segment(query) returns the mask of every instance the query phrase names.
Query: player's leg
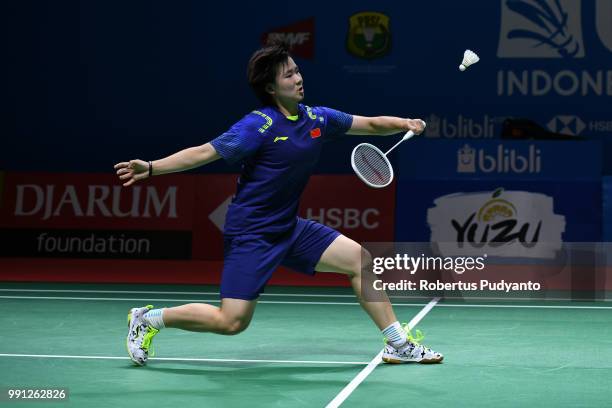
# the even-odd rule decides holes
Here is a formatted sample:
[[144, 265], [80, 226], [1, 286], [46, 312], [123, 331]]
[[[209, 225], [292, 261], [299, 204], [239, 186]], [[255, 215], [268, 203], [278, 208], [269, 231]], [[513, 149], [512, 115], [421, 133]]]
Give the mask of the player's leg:
[[[301, 273], [312, 274], [316, 271], [325, 272], [338, 272], [348, 275], [352, 286], [362, 306], [381, 330], [397, 320], [385, 292], [381, 294], [381, 302], [365, 302], [362, 295], [362, 259], [361, 246], [354, 241], [342, 235], [338, 232], [326, 226], [316, 222], [299, 218], [292, 239], [293, 243], [286, 257], [283, 261], [283, 265]], [[364, 251], [365, 262], [369, 262], [369, 254]]]
[[209, 304], [197, 303], [193, 303], [164, 309], [163, 316], [165, 327], [169, 327], [198, 332], [210, 332], [227, 335], [235, 335], [245, 330], [248, 326], [254, 313], [257, 301], [240, 299], [224, 298], [221, 302], [221, 306], [217, 307]]
[[383, 352], [383, 361], [390, 363], [418, 362], [423, 363], [437, 363], [443, 361], [443, 356], [408, 337], [405, 331], [398, 322], [386, 293], [377, 293], [377, 301], [369, 301], [363, 298], [362, 285], [371, 285], [375, 277], [369, 266], [371, 262], [371, 255], [356, 242], [344, 236], [340, 235], [326, 248], [315, 268], [319, 272], [336, 272], [346, 274], [349, 278], [354, 291], [362, 306], [383, 333], [387, 339], [387, 343]]
[[370, 268], [362, 268], [362, 263], [367, 266], [371, 261], [370, 254], [366, 251], [362, 249], [361, 245], [343, 235], [339, 235], [327, 248], [323, 253], [315, 268], [319, 272], [332, 272], [341, 273], [347, 275], [349, 279], [354, 292], [362, 306], [380, 330], [383, 330], [397, 320], [390, 302], [385, 292], [377, 293], [378, 298], [376, 302], [369, 302], [364, 300], [362, 289], [362, 284], [367, 284], [371, 285], [375, 278], [374, 273], [363, 274], [362, 270], [368, 271]]
[[149, 350], [154, 336], [163, 328], [170, 327], [199, 332], [212, 332], [220, 334], [231, 335], [237, 334], [247, 328], [255, 310], [256, 300], [248, 300], [223, 298], [220, 307], [207, 304], [187, 304], [171, 308], [155, 309], [151, 305], [139, 308], [133, 308], [128, 315], [128, 334], [126, 344], [129, 356], [137, 365], [145, 365], [148, 359]]
[[262, 237], [238, 237], [225, 240], [224, 265], [220, 292], [221, 302], [220, 307], [207, 304], [192, 303], [170, 308], [154, 309], [150, 306], [132, 309], [128, 317], [129, 329], [127, 343], [128, 353], [136, 364], [142, 365], [146, 363], [152, 338], [163, 328], [169, 327], [201, 332], [212, 332], [220, 334], [231, 335], [239, 333], [248, 327], [254, 312], [259, 295], [275, 269], [278, 267], [288, 247], [288, 239], [283, 240], [281, 236], [271, 241]]

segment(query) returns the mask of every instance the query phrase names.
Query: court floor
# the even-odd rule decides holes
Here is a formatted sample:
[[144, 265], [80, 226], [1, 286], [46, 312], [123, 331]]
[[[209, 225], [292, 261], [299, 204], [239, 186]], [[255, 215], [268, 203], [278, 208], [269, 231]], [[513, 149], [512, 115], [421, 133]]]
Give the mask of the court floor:
[[[575, 407], [610, 406], [612, 402], [612, 306], [611, 302], [513, 301], [403, 299], [394, 302], [401, 321], [413, 321], [427, 335], [424, 343], [445, 354], [443, 365], [377, 365], [372, 362], [382, 348], [382, 337], [347, 289], [271, 287], [261, 299], [249, 330], [232, 337], [164, 329], [154, 340], [156, 354], [146, 367], [133, 367], [125, 352], [126, 316], [129, 307], [151, 304], [160, 307], [192, 302], [218, 302], [217, 288], [204, 286], [102, 285], [0, 283], [0, 387], [31, 388], [68, 387], [68, 402], [46, 402], [45, 406], [111, 407], [115, 406], [246, 407], [319, 407], [330, 406], [359, 407], [414, 406], [423, 407], [528, 406]], [[1, 402], [0, 406], [27, 406], [27, 402]]]

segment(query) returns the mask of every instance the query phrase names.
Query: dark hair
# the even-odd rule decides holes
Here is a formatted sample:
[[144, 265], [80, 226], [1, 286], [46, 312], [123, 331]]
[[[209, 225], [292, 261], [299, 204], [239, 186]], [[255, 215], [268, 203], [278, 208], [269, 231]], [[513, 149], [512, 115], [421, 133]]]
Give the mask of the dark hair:
[[260, 49], [253, 53], [248, 63], [247, 72], [248, 82], [259, 100], [265, 105], [273, 105], [274, 103], [271, 93], [266, 92], [266, 85], [274, 82], [280, 66], [287, 63], [290, 56], [288, 43], [275, 43]]

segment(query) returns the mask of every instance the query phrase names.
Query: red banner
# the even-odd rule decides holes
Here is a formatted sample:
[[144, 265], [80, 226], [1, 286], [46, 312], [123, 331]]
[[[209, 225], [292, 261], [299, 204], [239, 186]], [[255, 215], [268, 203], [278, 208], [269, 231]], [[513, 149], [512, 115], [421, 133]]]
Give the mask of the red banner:
[[[223, 226], [228, 206], [235, 191], [238, 174], [194, 175], [167, 175], [127, 188], [121, 186], [114, 174], [9, 173], [4, 176], [0, 207], [0, 224], [5, 250], [1, 251], [0, 265], [4, 265], [0, 280], [32, 280], [126, 282], [130, 280], [126, 274], [135, 265], [144, 266], [151, 274], [150, 279], [135, 275], [152, 282], [178, 282], [217, 283], [222, 268], [223, 250]], [[340, 231], [356, 241], [392, 241], [395, 186], [380, 190], [370, 189], [352, 175], [314, 175], [302, 197], [300, 216], [316, 220]], [[281, 270], [272, 280], [270, 284], [347, 285], [346, 277], [340, 275], [324, 274], [315, 278]]]
[[234, 174], [218, 174], [216, 175], [200, 175], [196, 176], [195, 200], [196, 212], [193, 233], [193, 242], [192, 255], [194, 259], [215, 260], [223, 260], [223, 227], [228, 206], [235, 192], [238, 175]]
[[[395, 188], [394, 184], [385, 189], [373, 189], [368, 187], [353, 175], [317, 175], [312, 177], [301, 199], [300, 216], [314, 220], [332, 227], [358, 242], [368, 241], [379, 242], [393, 241], [394, 231]], [[237, 175], [197, 175], [196, 190], [196, 205], [197, 211], [193, 236], [193, 259], [222, 260], [222, 230], [228, 206], [235, 191]]]
[[138, 230], [191, 230], [193, 226], [194, 198], [194, 177], [187, 175], [168, 175], [129, 187], [122, 187], [116, 176], [111, 174], [48, 173], [7, 173], [4, 181], [3, 204], [0, 209], [0, 226], [15, 228], [113, 229]]
[[358, 242], [390, 242], [394, 240], [395, 192], [395, 183], [384, 189], [374, 189], [367, 186], [354, 175], [318, 175], [312, 177], [302, 197], [300, 209], [300, 216], [314, 220], [327, 225], [341, 232], [348, 237]]

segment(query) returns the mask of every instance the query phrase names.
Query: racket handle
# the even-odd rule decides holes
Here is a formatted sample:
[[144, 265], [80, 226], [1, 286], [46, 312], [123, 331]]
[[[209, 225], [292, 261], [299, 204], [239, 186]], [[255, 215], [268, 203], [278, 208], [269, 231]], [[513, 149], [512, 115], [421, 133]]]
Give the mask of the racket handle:
[[408, 131], [403, 137], [401, 141], [403, 142], [404, 141], [408, 139], [409, 139], [415, 135], [416, 134], [412, 131]]
[[[416, 134], [412, 131], [408, 131], [399, 142], [398, 142], [390, 149], [385, 153], [385, 157], [387, 155], [393, 150], [400, 144], [404, 141], [413, 137]], [[422, 122], [424, 127], [426, 126], [426, 124], [423, 120]]]

